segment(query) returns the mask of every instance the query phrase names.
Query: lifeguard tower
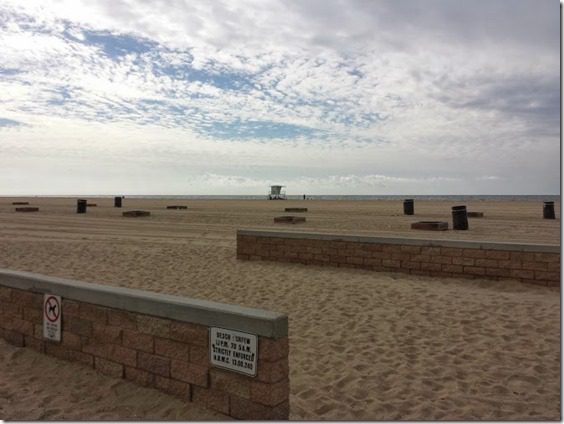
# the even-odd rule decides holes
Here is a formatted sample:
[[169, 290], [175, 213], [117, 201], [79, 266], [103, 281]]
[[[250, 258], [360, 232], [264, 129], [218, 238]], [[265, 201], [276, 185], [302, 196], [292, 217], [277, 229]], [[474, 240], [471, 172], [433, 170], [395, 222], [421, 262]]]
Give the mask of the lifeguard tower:
[[285, 186], [279, 185], [273, 185], [271, 186], [270, 187], [269, 200], [285, 200], [286, 198]]

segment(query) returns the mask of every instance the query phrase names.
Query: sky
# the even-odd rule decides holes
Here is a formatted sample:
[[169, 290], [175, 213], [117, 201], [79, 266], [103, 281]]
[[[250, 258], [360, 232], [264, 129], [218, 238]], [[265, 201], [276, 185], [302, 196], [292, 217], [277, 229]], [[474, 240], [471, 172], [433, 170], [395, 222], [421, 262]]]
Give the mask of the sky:
[[225, 0], [60, 0], [0, 0], [0, 195], [147, 194], [201, 195], [268, 194], [270, 184], [285, 185], [288, 195], [353, 194], [558, 194], [560, 190], [560, 4], [558, 0]]

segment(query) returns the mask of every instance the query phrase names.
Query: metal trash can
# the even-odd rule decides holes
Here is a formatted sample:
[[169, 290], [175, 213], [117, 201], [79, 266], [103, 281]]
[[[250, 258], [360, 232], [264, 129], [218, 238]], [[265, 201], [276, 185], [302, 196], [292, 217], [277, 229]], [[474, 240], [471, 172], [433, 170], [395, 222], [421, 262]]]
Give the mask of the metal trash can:
[[83, 199], [78, 199], [77, 202], [77, 212], [78, 214], [82, 213], [86, 213], [87, 209], [87, 200]]
[[405, 199], [403, 203], [404, 213], [406, 215], [414, 215], [414, 199]]
[[555, 219], [554, 205], [554, 201], [545, 201], [543, 207], [543, 218], [546, 219]]
[[466, 206], [454, 206], [452, 208], [453, 226], [453, 230], [468, 230], [468, 224], [467, 211]]

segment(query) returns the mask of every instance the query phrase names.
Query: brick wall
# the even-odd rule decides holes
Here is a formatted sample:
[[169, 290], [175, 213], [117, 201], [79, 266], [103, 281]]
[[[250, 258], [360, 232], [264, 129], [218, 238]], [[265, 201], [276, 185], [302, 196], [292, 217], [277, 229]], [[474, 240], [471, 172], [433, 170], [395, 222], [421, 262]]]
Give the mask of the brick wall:
[[[84, 301], [84, 297], [97, 300], [92, 294], [98, 287], [111, 294], [111, 288], [93, 285], [90, 291], [77, 294], [75, 288], [44, 284], [49, 278], [26, 273], [0, 272], [0, 336], [13, 344], [70, 361], [77, 362], [115, 378], [124, 378], [140, 385], [154, 388], [236, 418], [251, 419], [289, 419], [289, 388], [287, 316], [274, 316], [274, 326], [257, 319], [250, 323], [234, 314], [232, 305], [224, 305], [228, 312], [213, 314], [209, 307], [222, 308], [221, 304], [197, 301], [197, 306], [207, 307], [207, 315], [197, 321], [216, 320], [208, 325], [111, 307]], [[258, 334], [257, 377], [251, 377], [231, 371], [210, 367], [208, 326], [222, 326], [236, 330], [238, 321], [244, 325], [240, 331], [253, 332], [253, 326], [266, 328], [263, 333], [276, 333], [268, 337]], [[62, 330], [60, 343], [43, 339], [43, 297], [45, 292], [62, 295]], [[120, 303], [133, 305], [132, 309], [144, 309], [138, 298], [148, 295], [153, 310], [184, 310], [190, 306], [179, 304], [184, 298], [160, 295], [134, 290], [120, 289], [137, 297], [126, 297]], [[242, 307], [247, 315], [252, 311], [265, 312]], [[65, 284], [68, 280], [52, 279]], [[102, 295], [99, 303], [107, 303]], [[168, 301], [172, 306], [163, 308]], [[22, 284], [21, 274], [26, 274]]]
[[560, 246], [527, 244], [442, 240], [430, 240], [399, 238], [387, 238], [356, 236], [345, 236], [309, 233], [239, 230], [237, 234], [237, 258], [243, 260], [264, 260], [290, 262], [312, 265], [346, 267], [434, 276], [499, 279], [513, 279], [528, 283], [551, 286], [560, 286]]

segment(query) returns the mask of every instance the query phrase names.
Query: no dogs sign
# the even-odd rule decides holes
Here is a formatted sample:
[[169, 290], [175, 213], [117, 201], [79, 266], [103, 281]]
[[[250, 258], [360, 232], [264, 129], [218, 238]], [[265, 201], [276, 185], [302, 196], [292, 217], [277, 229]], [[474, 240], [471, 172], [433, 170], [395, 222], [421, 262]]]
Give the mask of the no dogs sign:
[[44, 295], [43, 310], [43, 334], [44, 338], [55, 341], [61, 341], [61, 316], [62, 312], [61, 303], [61, 297], [48, 294]]

